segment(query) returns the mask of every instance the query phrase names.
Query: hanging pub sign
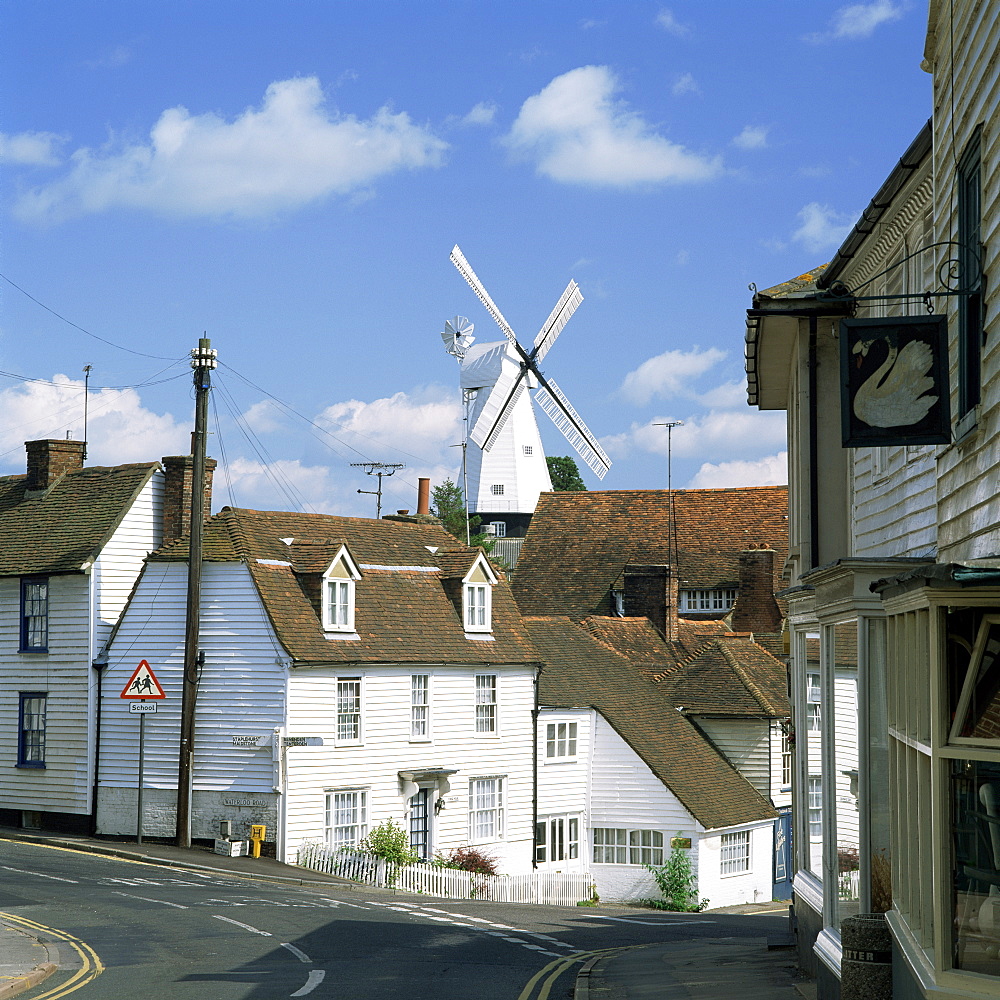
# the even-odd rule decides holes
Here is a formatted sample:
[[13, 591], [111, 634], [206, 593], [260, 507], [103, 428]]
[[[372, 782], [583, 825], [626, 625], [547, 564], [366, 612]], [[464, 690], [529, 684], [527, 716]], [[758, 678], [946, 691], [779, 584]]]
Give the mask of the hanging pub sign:
[[947, 350], [947, 322], [945, 316], [914, 316], [874, 319], [843, 318], [840, 325], [843, 447], [937, 444], [947, 444], [951, 440]]

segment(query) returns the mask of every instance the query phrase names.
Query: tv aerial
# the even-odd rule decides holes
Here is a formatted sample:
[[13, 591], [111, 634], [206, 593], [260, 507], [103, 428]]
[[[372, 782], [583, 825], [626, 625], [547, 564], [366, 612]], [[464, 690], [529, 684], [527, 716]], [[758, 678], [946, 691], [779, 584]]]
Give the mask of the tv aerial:
[[367, 475], [378, 475], [378, 487], [377, 491], [356, 490], [360, 494], [375, 495], [377, 499], [377, 518], [381, 518], [382, 484], [382, 479], [390, 477], [398, 470], [406, 466], [401, 463], [395, 463], [373, 462], [363, 462], [351, 463], [351, 467], [361, 467], [365, 469]]

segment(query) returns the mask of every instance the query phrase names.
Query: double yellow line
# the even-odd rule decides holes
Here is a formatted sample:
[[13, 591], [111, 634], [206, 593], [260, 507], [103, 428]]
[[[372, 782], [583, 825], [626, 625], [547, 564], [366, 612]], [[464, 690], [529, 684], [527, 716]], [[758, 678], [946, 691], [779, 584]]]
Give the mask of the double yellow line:
[[544, 967], [529, 980], [517, 1000], [529, 1000], [535, 988], [544, 977], [544, 981], [540, 987], [535, 1000], [547, 1000], [555, 981], [568, 969], [575, 964], [594, 958], [607, 956], [627, 949], [619, 947], [577, 953], [556, 959]]
[[20, 926], [33, 934], [40, 932], [47, 937], [66, 943], [81, 957], [81, 967], [69, 979], [57, 986], [37, 996], [33, 1000], [56, 1000], [76, 990], [90, 982], [104, 971], [103, 964], [92, 947], [82, 940], [67, 932], [55, 929], [20, 916], [0, 911], [0, 916], [6, 921]]

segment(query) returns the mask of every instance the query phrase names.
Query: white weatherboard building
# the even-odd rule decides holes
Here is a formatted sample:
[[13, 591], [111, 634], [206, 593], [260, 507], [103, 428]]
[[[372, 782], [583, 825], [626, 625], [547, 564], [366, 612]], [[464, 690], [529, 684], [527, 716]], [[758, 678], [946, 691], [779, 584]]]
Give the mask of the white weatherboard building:
[[8, 735], [5, 752], [8, 766], [0, 770], [0, 818], [8, 825], [89, 833], [92, 824], [98, 728], [97, 712], [104, 660], [101, 653], [148, 554], [176, 531], [191, 500], [184, 490], [185, 457], [111, 467], [84, 467], [85, 443], [71, 440], [44, 440], [27, 442], [27, 475], [0, 476], [0, 636], [4, 637], [0, 665], [0, 718]]
[[[894, 998], [994, 998], [1000, 996], [1000, 935], [996, 914], [1000, 888], [1000, 728], [1000, 658], [1000, 507], [997, 490], [1000, 395], [996, 279], [1000, 221], [1000, 31], [996, 4], [930, 2], [924, 64], [934, 80], [933, 117], [907, 150], [831, 263], [756, 296], [748, 315], [747, 362], [752, 404], [788, 412], [790, 477], [791, 657], [796, 734], [795, 797], [799, 818], [795, 911], [802, 964], [815, 970], [821, 999], [839, 997], [844, 963], [841, 922], [853, 912], [888, 906]], [[857, 898], [843, 894], [838, 861], [845, 846], [857, 844], [860, 864]], [[880, 393], [897, 415], [886, 420], [868, 404]], [[855, 370], [867, 381], [841, 403], [841, 381], [852, 387]], [[803, 740], [818, 707], [821, 721]], [[859, 328], [870, 342], [851, 342]]]
[[[263, 823], [277, 858], [294, 861], [297, 847], [307, 841], [335, 848], [356, 843], [389, 818], [406, 827], [413, 847], [425, 858], [471, 843], [497, 858], [501, 872], [529, 871], [532, 847], [532, 719], [537, 663], [510, 594], [479, 551], [458, 546], [436, 521], [416, 517], [373, 520], [225, 509], [206, 524], [200, 644], [204, 651], [196, 718], [192, 837], [211, 840], [228, 819], [236, 837], [246, 838], [251, 824]], [[104, 834], [134, 834], [137, 820], [136, 741], [138, 722], [117, 696], [141, 654], [168, 695], [145, 722], [144, 834], [171, 837], [174, 829], [187, 563], [186, 540], [154, 553], [144, 570], [111, 642], [103, 706], [98, 828]]]
[[[661, 897], [655, 881], [645, 865], [663, 866], [677, 838], [690, 841], [689, 857], [697, 882], [696, 898], [713, 907], [772, 899], [775, 808], [704, 736], [699, 727], [679, 713], [667, 686], [656, 682], [581, 624], [559, 617], [529, 617], [528, 630], [544, 661], [539, 688], [536, 862], [541, 870], [590, 871], [601, 899], [626, 900]], [[627, 631], [649, 627], [645, 619], [618, 620]], [[765, 717], [769, 710], [758, 706], [756, 712]]]

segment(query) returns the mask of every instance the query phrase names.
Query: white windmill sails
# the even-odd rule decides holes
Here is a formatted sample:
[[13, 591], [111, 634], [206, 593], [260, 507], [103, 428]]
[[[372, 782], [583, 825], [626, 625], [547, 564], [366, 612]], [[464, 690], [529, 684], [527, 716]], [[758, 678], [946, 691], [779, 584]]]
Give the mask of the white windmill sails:
[[462, 385], [465, 390], [479, 389], [481, 396], [488, 387], [488, 395], [473, 408], [470, 439], [486, 453], [490, 452], [513, 417], [525, 405], [517, 406], [528, 388], [535, 390], [534, 400], [550, 418], [587, 465], [603, 480], [612, 463], [575, 409], [553, 379], [543, 375], [538, 366], [550, 349], [583, 298], [575, 281], [571, 281], [535, 338], [530, 352], [523, 347], [456, 244], [449, 258], [483, 303], [504, 334], [507, 343], [472, 345], [471, 324], [461, 330], [449, 323], [442, 335], [449, 351], [462, 360]]

